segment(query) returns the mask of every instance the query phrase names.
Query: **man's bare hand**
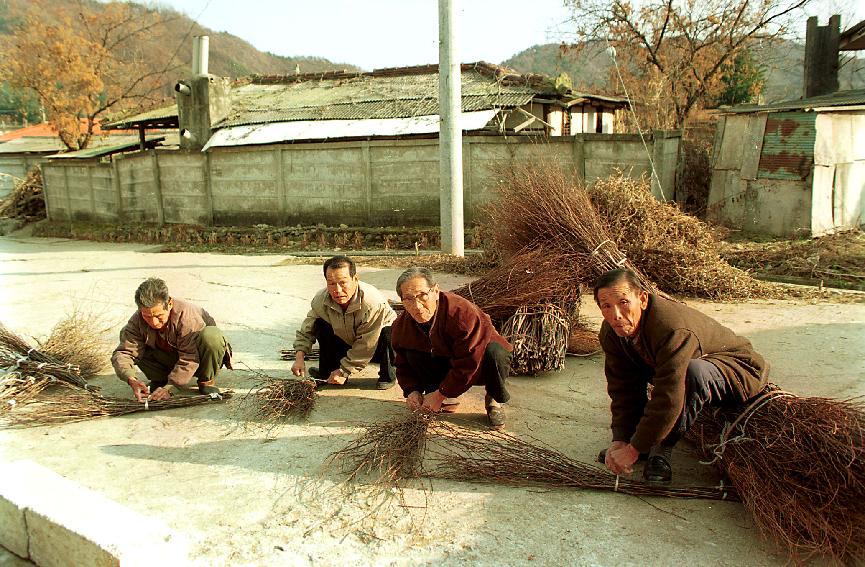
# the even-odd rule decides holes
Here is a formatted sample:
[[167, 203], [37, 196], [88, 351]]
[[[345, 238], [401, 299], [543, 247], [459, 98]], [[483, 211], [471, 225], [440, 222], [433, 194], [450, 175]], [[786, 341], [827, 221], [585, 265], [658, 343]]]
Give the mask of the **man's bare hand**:
[[424, 397], [422, 393], [418, 391], [412, 391], [406, 398], [406, 403], [408, 408], [412, 411], [416, 411], [422, 407], [424, 401]]
[[636, 463], [639, 457], [639, 453], [633, 446], [626, 442], [622, 441], [614, 441], [610, 446], [606, 453], [605, 464], [615, 475], [630, 474], [633, 472], [633, 464]]
[[147, 398], [149, 394], [149, 387], [144, 383], [140, 381], [136, 378], [132, 377], [127, 380], [128, 385], [132, 388], [133, 393], [137, 401], [143, 403]]
[[170, 391], [164, 387], [159, 387], [151, 393], [150, 398], [151, 401], [162, 401], [170, 399], [172, 395]]
[[446, 398], [438, 389], [425, 395], [423, 399], [423, 408], [428, 411], [435, 413], [440, 412], [442, 403]]
[[329, 376], [326, 383], [331, 384], [341, 385], [346, 382], [347, 378], [343, 373], [341, 369], [335, 369]]
[[291, 371], [294, 376], [302, 377], [306, 375], [306, 370], [305, 363], [302, 357], [296, 359], [291, 368]]

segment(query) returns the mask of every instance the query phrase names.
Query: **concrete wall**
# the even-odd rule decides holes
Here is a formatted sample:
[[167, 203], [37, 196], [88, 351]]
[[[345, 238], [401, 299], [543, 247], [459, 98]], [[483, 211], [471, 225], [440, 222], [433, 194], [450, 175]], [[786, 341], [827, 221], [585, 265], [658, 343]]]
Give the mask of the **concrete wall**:
[[817, 116], [814, 163], [812, 233], [818, 234], [833, 230], [854, 228], [865, 224], [865, 110], [859, 111], [822, 113]]
[[[110, 164], [96, 161], [54, 160], [44, 166], [49, 217], [54, 220], [83, 219], [99, 222], [137, 222], [233, 225], [267, 224], [274, 225], [315, 224], [367, 226], [439, 225], [438, 148], [437, 139], [414, 139], [268, 145], [213, 149], [208, 152], [154, 150], [115, 157]], [[493, 196], [494, 182], [490, 168], [508, 162], [556, 163], [591, 181], [620, 169], [636, 177], [650, 172], [648, 156], [638, 136], [630, 135], [581, 134], [540, 140], [523, 137], [476, 136], [463, 138], [465, 219], [470, 223]], [[658, 194], [672, 195], [679, 138], [677, 134], [648, 139], [662, 185], [652, 189]]]

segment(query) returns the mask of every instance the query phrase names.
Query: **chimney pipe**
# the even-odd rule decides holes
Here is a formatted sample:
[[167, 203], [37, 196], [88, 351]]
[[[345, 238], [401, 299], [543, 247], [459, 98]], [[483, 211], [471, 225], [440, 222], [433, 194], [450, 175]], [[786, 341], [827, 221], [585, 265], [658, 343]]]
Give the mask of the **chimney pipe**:
[[204, 35], [202, 36], [194, 36], [193, 41], [193, 49], [192, 72], [193, 76], [206, 75], [208, 74], [209, 44], [209, 36]]

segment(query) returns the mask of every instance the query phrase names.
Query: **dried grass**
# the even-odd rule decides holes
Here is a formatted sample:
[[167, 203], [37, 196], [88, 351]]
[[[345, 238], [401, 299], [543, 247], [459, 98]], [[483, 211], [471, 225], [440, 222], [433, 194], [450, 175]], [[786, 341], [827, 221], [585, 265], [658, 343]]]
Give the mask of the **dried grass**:
[[621, 250], [665, 291], [718, 300], [728, 300], [787, 296], [785, 292], [776, 285], [756, 280], [745, 272], [731, 266], [719, 256], [720, 248], [710, 228], [700, 220], [684, 213], [675, 204], [659, 202], [652, 194], [647, 179], [631, 179], [620, 172], [607, 178], [601, 179], [588, 189], [591, 200], [612, 238]]
[[314, 380], [308, 379], [285, 379], [272, 377], [261, 371], [250, 369], [254, 377], [253, 384], [248, 393], [241, 398], [239, 408], [244, 411], [251, 407], [252, 417], [271, 430], [291, 419], [308, 419], [316, 404], [319, 395]]
[[63, 362], [77, 366], [81, 377], [86, 379], [96, 376], [108, 366], [107, 362], [110, 358], [110, 346], [103, 340], [108, 329], [100, 319], [91, 314], [75, 309], [72, 314], [66, 317], [57, 323], [46, 340], [39, 345], [40, 350], [46, 354]]

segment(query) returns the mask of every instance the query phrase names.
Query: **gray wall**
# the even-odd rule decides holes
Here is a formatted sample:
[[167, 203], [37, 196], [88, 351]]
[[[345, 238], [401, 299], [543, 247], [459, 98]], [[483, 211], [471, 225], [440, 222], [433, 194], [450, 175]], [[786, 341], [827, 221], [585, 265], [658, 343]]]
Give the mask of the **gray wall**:
[[[417, 139], [293, 144], [212, 149], [208, 152], [153, 150], [115, 157], [111, 163], [57, 158], [44, 166], [48, 213], [51, 220], [91, 220], [97, 222], [137, 222], [233, 225], [267, 224], [272, 225], [314, 224], [368, 226], [401, 225], [435, 225], [439, 224], [438, 147], [436, 139]], [[464, 192], [466, 221], [473, 221], [481, 206], [492, 198], [491, 166], [514, 161], [557, 163], [591, 181], [620, 169], [636, 177], [650, 172], [649, 158], [638, 136], [629, 135], [582, 134], [568, 137], [554, 137], [542, 142], [524, 137], [477, 136], [464, 138]], [[647, 140], [662, 185], [652, 190], [672, 196], [678, 150], [678, 133]]]

